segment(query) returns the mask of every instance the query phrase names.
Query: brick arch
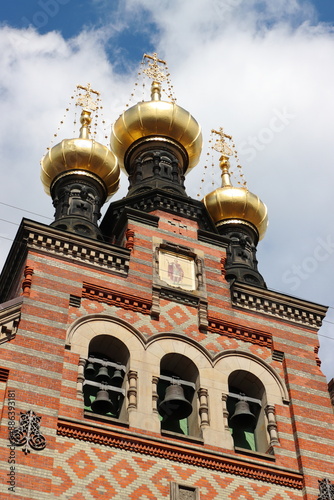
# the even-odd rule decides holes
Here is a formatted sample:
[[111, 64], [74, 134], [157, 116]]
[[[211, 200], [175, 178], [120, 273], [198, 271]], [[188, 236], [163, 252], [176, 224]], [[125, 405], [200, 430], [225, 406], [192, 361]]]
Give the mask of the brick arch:
[[200, 373], [204, 370], [205, 371], [212, 370], [212, 363], [211, 356], [205, 348], [191, 339], [180, 334], [170, 333], [160, 333], [150, 338], [147, 344], [146, 349], [148, 358], [152, 360], [152, 367], [156, 367], [156, 373], [153, 374], [159, 376], [160, 363], [161, 359], [165, 356], [173, 353], [182, 355], [185, 357], [190, 359], [196, 366]]
[[90, 314], [73, 322], [68, 329], [66, 339], [66, 343], [71, 349], [71, 351], [76, 353], [83, 357], [87, 356], [90, 342], [95, 337], [102, 335], [109, 335], [118, 339], [125, 344], [130, 352], [134, 352], [144, 349], [145, 341], [141, 333], [132, 326], [122, 319], [104, 314]]
[[236, 350], [229, 350], [221, 353], [215, 357], [214, 364], [215, 369], [223, 374], [224, 380], [225, 390], [228, 391], [228, 377], [234, 372], [239, 370], [246, 371], [252, 374], [260, 380], [265, 388], [267, 400], [268, 404], [279, 404], [289, 401], [288, 391], [284, 382], [276, 371], [267, 363], [256, 355], [242, 351]]

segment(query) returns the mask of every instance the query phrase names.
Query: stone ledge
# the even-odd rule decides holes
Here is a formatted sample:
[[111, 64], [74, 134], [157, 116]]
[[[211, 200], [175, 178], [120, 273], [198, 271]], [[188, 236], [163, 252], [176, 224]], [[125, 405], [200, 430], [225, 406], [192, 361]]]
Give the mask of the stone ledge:
[[253, 311], [266, 315], [275, 317], [282, 320], [292, 322], [296, 324], [309, 327], [318, 330], [322, 324], [322, 321], [327, 311], [327, 307], [314, 303], [295, 298], [290, 296], [238, 282], [234, 282], [231, 286], [231, 296], [232, 306]]

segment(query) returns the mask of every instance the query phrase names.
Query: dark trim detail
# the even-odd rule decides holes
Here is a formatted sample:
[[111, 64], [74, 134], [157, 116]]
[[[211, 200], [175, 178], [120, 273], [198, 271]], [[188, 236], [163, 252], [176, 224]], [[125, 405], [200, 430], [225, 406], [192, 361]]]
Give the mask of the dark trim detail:
[[234, 282], [231, 286], [231, 298], [233, 306], [240, 308], [270, 316], [274, 316], [278, 319], [291, 322], [317, 330], [321, 325], [328, 308], [325, 306], [295, 298], [290, 296], [264, 289], [254, 286], [238, 282]]
[[100, 229], [105, 237], [110, 237], [116, 233], [116, 227], [119, 228], [118, 222], [124, 210], [129, 208], [144, 212], [152, 212], [156, 210], [160, 210], [197, 221], [203, 229], [217, 233], [216, 228], [203, 203], [193, 199], [173, 193], [167, 192], [160, 189], [152, 189], [147, 192], [132, 196], [128, 196], [116, 202], [111, 203], [100, 225]]
[[81, 298], [80, 296], [72, 295], [71, 293], [69, 301], [69, 306], [73, 307], [80, 308], [81, 304]]
[[0, 382], [2, 382], [6, 383], [8, 379], [9, 375], [9, 370], [4, 368], [1, 368], [0, 366]]
[[272, 360], [274, 361], [283, 362], [284, 358], [284, 352], [280, 351], [274, 349], [272, 352]]

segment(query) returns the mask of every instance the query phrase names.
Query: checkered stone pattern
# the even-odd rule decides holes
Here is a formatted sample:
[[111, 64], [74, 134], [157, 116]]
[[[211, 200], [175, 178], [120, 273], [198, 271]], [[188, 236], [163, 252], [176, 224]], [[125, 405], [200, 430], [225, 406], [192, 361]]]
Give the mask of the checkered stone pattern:
[[54, 498], [61, 500], [159, 500], [170, 498], [170, 483], [173, 482], [199, 488], [200, 500], [224, 500], [240, 498], [244, 500], [252, 500], [257, 497], [266, 500], [302, 500], [302, 493], [296, 490], [262, 482], [245, 479], [237, 476], [220, 473], [184, 464], [181, 465], [171, 461], [114, 449], [103, 446], [95, 446], [85, 442], [58, 437], [54, 473], [52, 494]]

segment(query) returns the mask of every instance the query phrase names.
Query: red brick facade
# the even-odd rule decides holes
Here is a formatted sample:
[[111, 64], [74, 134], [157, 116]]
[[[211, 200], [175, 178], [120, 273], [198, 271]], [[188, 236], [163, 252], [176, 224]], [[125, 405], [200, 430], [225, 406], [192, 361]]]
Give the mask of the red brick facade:
[[[259, 300], [257, 289], [230, 288], [222, 271], [226, 250], [224, 244], [199, 238], [196, 220], [158, 210], [152, 213], [158, 220], [156, 226], [128, 218], [123, 227], [123, 236], [116, 245], [97, 242], [93, 250], [91, 241], [28, 221], [23, 222], [3, 272], [3, 301], [1, 312], [0, 396], [1, 418], [1, 498], [86, 500], [107, 498], [145, 500], [170, 499], [172, 482], [197, 490], [201, 500], [242, 499], [291, 500], [315, 500], [319, 494], [318, 481], [326, 477], [334, 483], [334, 417], [325, 379], [317, 363], [317, 331], [326, 308], [264, 290]], [[87, 347], [97, 334], [106, 337], [116, 335], [129, 349], [124, 399], [125, 411], [122, 418], [100, 418], [85, 411], [82, 390]], [[197, 432], [188, 436], [160, 432], [153, 378], [159, 376], [160, 362], [172, 347], [175, 354], [191, 360], [199, 372], [194, 408]], [[263, 447], [255, 451], [234, 447], [228, 429], [226, 403], [229, 373], [250, 373], [264, 384], [268, 406], [272, 406], [273, 421], [263, 412]], [[187, 249], [196, 261], [196, 288], [189, 291], [164, 283], [159, 274], [159, 248], [166, 243]], [[40, 431], [46, 440], [46, 448], [25, 454], [17, 445], [13, 450], [13, 464], [9, 463], [11, 447], [7, 432], [11, 428], [9, 412], [14, 403], [16, 427], [19, 423], [19, 413], [32, 410], [41, 418]], [[204, 400], [197, 399], [201, 388]]]

